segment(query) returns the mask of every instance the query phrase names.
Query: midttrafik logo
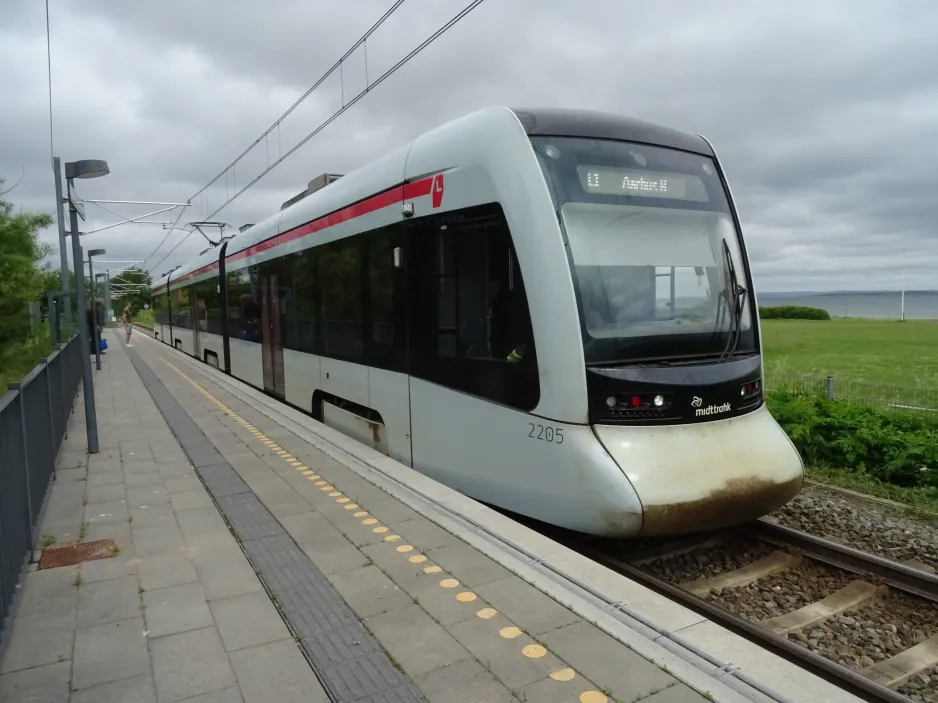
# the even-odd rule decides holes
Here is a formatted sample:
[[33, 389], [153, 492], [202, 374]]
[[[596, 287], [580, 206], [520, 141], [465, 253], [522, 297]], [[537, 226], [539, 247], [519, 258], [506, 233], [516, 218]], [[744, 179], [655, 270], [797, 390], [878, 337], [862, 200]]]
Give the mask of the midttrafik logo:
[[724, 403], [720, 405], [711, 405], [706, 407], [702, 407], [704, 400], [698, 396], [694, 396], [691, 402], [692, 407], [696, 408], [695, 413], [696, 416], [705, 416], [727, 412], [731, 410], [731, 406], [729, 402]]

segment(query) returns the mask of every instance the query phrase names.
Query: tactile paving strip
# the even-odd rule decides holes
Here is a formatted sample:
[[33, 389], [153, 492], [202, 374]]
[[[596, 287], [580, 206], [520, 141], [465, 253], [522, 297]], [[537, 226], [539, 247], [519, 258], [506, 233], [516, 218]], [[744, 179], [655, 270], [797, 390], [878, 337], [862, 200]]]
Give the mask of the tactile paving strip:
[[332, 585], [229, 464], [165, 387], [157, 376], [132, 348], [128, 354], [142, 381], [219, 508], [262, 581], [273, 596], [326, 691], [335, 703], [425, 703], [426, 699], [409, 677], [393, 665], [388, 656]]

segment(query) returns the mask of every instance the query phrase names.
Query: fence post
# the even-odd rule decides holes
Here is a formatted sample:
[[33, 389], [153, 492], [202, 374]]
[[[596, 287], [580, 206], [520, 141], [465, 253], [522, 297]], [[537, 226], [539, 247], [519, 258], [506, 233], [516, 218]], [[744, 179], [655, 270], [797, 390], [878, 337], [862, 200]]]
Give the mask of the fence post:
[[59, 352], [59, 357], [60, 381], [62, 389], [63, 411], [64, 439], [68, 439], [68, 432], [67, 427], [69, 418], [68, 407], [68, 401], [65, 383], [65, 366], [66, 357], [65, 350], [69, 347], [68, 343], [64, 344], [57, 344]]
[[53, 480], [57, 479], [55, 441], [55, 425], [52, 400], [52, 393], [51, 389], [52, 383], [51, 374], [49, 368], [48, 357], [40, 358], [40, 363], [43, 364], [43, 372], [46, 378], [47, 394], [47, 401], [50, 441], [50, 449], [52, 464], [52, 472]]
[[29, 537], [30, 550], [32, 548], [33, 540], [33, 528], [32, 524], [33, 516], [33, 509], [31, 491], [31, 481], [29, 463], [28, 443], [26, 429], [26, 413], [24, 397], [24, 390], [21, 382], [12, 382], [8, 384], [8, 388], [17, 392], [17, 402], [19, 406], [20, 416], [20, 429], [22, 441], [25, 473], [25, 480], [27, 500], [27, 529], [26, 533]]
[[835, 396], [834, 391], [834, 376], [830, 375], [826, 379], [826, 396], [828, 400], [834, 400]]

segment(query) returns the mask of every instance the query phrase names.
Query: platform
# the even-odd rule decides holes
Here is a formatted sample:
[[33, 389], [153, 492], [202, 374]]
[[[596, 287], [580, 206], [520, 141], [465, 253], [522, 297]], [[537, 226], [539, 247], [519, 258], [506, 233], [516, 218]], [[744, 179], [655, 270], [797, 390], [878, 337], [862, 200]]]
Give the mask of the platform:
[[[642, 701], [665, 703], [705, 701], [856, 700], [840, 690], [724, 632], [719, 627], [530, 530], [217, 371], [137, 333], [130, 349], [116, 335], [95, 379], [101, 453], [86, 455], [81, 407], [73, 413], [41, 531], [45, 542], [114, 540], [119, 552], [105, 559], [27, 573], [18, 602], [10, 644], [0, 664], [0, 701], [22, 703], [159, 702], [223, 703], [348, 701], [457, 703]], [[681, 631], [701, 648], [732, 655], [758, 685], [754, 688], [713, 656], [677, 645]], [[563, 574], [577, 574], [579, 587]]]

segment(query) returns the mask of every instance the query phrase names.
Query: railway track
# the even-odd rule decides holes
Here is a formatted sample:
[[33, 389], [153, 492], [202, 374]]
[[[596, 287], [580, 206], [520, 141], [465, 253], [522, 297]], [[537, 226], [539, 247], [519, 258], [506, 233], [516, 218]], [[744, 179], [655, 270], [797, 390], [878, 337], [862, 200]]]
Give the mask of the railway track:
[[[818, 652], [818, 636], [831, 638], [834, 647], [859, 649], [850, 628], [861, 628], [857, 623], [868, 614], [902, 600], [903, 613], [928, 611], [938, 623], [938, 576], [764, 520], [733, 530], [649, 543], [633, 550], [569, 533], [551, 535], [560, 542], [711, 619], [867, 701], [901, 703], [913, 700], [900, 691], [911, 679], [938, 666], [938, 628], [931, 634], [917, 630], [914, 645], [898, 648], [895, 625], [886, 625], [882, 633], [868, 629], [877, 647], [877, 661], [865, 656], [865, 666], [850, 667]], [[797, 583], [801, 570], [830, 572], [826, 597], [799, 597], [800, 608], [780, 608], [768, 617], [747, 617], [727, 606], [747, 588], [749, 600], [762, 582], [776, 583], [788, 571], [789, 580]], [[689, 577], [687, 564], [693, 565], [703, 551], [719, 554], [721, 547], [741, 538], [757, 546], [737, 558], [728, 560], [735, 568], [713, 570]], [[683, 556], [684, 571], [661, 566]], [[938, 700], [933, 692], [920, 693], [922, 700]], [[768, 589], [764, 598], [777, 606]]]

